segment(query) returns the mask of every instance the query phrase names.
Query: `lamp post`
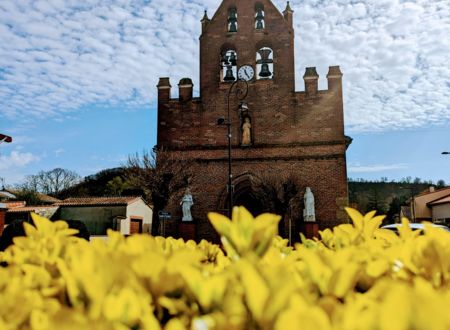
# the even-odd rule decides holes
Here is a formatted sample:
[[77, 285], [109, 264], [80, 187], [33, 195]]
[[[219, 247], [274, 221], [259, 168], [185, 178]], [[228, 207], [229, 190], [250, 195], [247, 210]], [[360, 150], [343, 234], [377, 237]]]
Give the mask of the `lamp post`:
[[[218, 125], [227, 125], [228, 154], [228, 182], [227, 186], [228, 198], [228, 215], [230, 219], [232, 217], [233, 197], [232, 176], [232, 172], [231, 139], [232, 135], [231, 132], [231, 128], [232, 124], [230, 116], [230, 98], [233, 93], [240, 102], [245, 99], [248, 93], [248, 84], [246, 80], [238, 79], [232, 83], [228, 91], [227, 100], [227, 119], [221, 118], [218, 119]], [[239, 107], [242, 107], [243, 103], [240, 103]]]
[[9, 143], [13, 142], [12, 141], [12, 138], [11, 137], [0, 133], [0, 143], [4, 142]]

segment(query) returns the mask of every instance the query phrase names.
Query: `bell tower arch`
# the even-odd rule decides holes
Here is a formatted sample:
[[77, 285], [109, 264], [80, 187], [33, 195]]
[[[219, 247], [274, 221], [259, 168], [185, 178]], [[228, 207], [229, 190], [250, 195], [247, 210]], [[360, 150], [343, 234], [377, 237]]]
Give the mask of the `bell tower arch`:
[[[238, 56], [236, 64], [238, 68], [244, 65], [251, 65], [256, 73], [261, 73], [261, 65], [264, 70], [261, 77], [265, 79], [273, 79], [272, 89], [292, 93], [295, 89], [294, 64], [294, 31], [288, 17], [281, 14], [270, 0], [244, 1], [224, 0], [212, 18], [204, 27], [200, 39], [200, 95], [204, 101], [227, 87], [227, 81], [221, 79], [223, 69], [220, 65], [223, 45], [232, 43]], [[263, 47], [270, 48], [271, 52], [265, 57], [266, 52], [262, 53], [264, 57], [258, 59], [255, 55], [255, 48], [258, 52]], [[273, 76], [269, 74], [265, 61], [270, 63], [276, 72]], [[258, 80], [255, 76], [249, 83], [253, 85], [258, 85]], [[228, 82], [234, 81], [230, 76]]]

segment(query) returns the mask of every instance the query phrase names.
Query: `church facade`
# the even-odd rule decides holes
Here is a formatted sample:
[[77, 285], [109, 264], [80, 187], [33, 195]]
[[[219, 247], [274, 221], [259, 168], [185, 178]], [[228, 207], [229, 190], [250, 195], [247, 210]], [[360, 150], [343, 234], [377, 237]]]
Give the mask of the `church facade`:
[[[210, 20], [206, 14], [201, 21], [202, 31], [200, 38], [200, 97], [193, 97], [192, 79], [184, 78], [178, 84], [179, 98], [171, 98], [171, 83], [169, 78], [160, 78], [158, 85], [158, 124], [157, 147], [195, 161], [195, 174], [188, 183], [194, 204], [191, 209], [193, 220], [191, 230], [197, 239], [217, 240], [214, 231], [206, 218], [209, 210], [228, 214], [227, 190], [228, 178], [228, 142], [227, 126], [219, 123], [229, 124], [232, 166], [233, 205], [245, 205], [254, 215], [268, 210], [266, 203], [255, 191], [254, 182], [271, 176], [276, 179], [286, 173], [293, 173], [287, 180], [293, 180], [301, 197], [309, 186], [315, 198], [315, 220], [321, 230], [346, 221], [343, 208], [347, 203], [346, 150], [351, 140], [344, 135], [344, 125], [342, 87], [342, 74], [338, 66], [331, 66], [327, 75], [328, 90], [318, 90], [318, 75], [315, 68], [307, 68], [304, 74], [305, 91], [295, 91], [294, 45], [293, 12], [288, 3], [286, 9], [281, 13], [270, 0], [224, 0]], [[288, 225], [296, 238], [305, 220], [300, 212], [295, 214], [285, 213], [283, 221], [284, 227], [282, 235], [286, 236]], [[172, 235], [184, 235], [176, 230], [183, 216], [179, 200], [172, 198], [166, 208], [172, 215]]]

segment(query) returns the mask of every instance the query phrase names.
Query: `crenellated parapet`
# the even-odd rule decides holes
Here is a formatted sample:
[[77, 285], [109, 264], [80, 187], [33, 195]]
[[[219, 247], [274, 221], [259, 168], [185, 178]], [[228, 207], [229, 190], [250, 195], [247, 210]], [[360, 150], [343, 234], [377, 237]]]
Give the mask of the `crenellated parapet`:
[[[311, 98], [317, 96], [318, 92], [319, 92], [318, 88], [318, 84], [319, 76], [317, 72], [315, 67], [308, 67], [305, 69], [305, 73], [303, 77], [305, 85], [305, 90], [306, 98]], [[327, 75], [328, 87], [327, 91], [334, 92], [342, 92], [342, 78], [343, 74], [342, 73], [339, 66], [330, 66], [329, 70]]]
[[161, 77], [157, 86], [158, 92], [158, 104], [162, 104], [166, 103], [170, 100], [171, 96], [171, 91], [170, 78], [166, 77]]
[[179, 89], [179, 98], [180, 102], [187, 102], [191, 100], [192, 100], [193, 92], [193, 83], [191, 79], [189, 78], [182, 78], [179, 83], [178, 85]]
[[[158, 92], [158, 101], [159, 105], [168, 103], [169, 101], [173, 101], [171, 98], [171, 89], [170, 78], [166, 77], [161, 77], [157, 86]], [[192, 100], [193, 96], [193, 88], [194, 84], [190, 78], [183, 78], [178, 82], [179, 92], [179, 101], [185, 103]]]

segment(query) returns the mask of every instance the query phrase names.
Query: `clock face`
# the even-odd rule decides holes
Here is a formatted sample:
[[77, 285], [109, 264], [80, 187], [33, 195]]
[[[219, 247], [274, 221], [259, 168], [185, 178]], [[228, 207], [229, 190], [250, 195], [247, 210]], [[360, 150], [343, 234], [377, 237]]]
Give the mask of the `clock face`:
[[238, 73], [238, 78], [243, 80], [248, 81], [252, 80], [254, 76], [254, 69], [249, 65], [245, 65], [241, 67], [240, 66]]

